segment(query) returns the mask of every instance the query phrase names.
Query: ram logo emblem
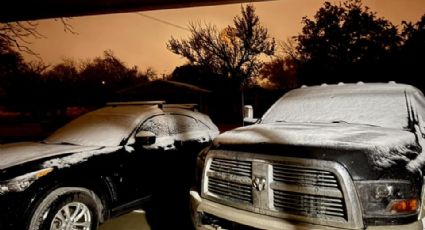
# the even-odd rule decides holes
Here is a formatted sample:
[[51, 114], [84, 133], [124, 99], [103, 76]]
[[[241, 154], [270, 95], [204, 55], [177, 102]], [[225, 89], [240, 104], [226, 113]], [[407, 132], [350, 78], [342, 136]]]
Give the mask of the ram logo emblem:
[[266, 179], [264, 178], [254, 177], [252, 180], [252, 186], [258, 191], [263, 191], [266, 187]]

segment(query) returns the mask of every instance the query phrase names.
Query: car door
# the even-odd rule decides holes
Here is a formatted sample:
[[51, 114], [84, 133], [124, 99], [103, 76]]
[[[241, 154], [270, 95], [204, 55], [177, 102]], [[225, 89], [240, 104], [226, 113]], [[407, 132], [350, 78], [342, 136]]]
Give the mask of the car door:
[[[148, 197], [151, 195], [153, 190], [154, 190], [158, 175], [157, 171], [161, 171], [161, 164], [157, 156], [161, 154], [164, 150], [160, 148], [154, 148], [151, 146], [139, 146], [130, 144], [132, 150], [125, 165], [122, 186], [126, 196], [124, 199], [128, 202]], [[148, 131], [154, 133], [157, 139], [169, 137], [168, 118], [164, 115], [155, 115], [143, 121], [138, 129], [134, 134], [135, 135], [141, 131]]]
[[188, 115], [176, 114], [169, 114], [169, 123], [170, 134], [175, 141], [175, 154], [171, 157], [175, 163], [172, 167], [174, 166], [176, 171], [182, 174], [180, 177], [185, 179], [181, 179], [180, 180], [182, 184], [184, 180], [185, 184], [191, 183], [194, 179], [196, 157], [198, 153], [210, 143], [211, 139], [209, 133], [210, 129], [204, 124], [198, 120]]
[[148, 148], [151, 146], [139, 146], [133, 142], [135, 142], [135, 135], [141, 131], [148, 131], [154, 133], [157, 139], [158, 138], [169, 136], [168, 122], [166, 117], [163, 115], [158, 115], [145, 119], [140, 126], [132, 135], [129, 139], [129, 143], [126, 147], [125, 153], [122, 153], [120, 161], [123, 161], [120, 178], [117, 189], [120, 197], [120, 203], [125, 204], [143, 200], [150, 197], [154, 188], [153, 183], [156, 179], [156, 170], [160, 169], [157, 158], [158, 153], [162, 151], [161, 149]]

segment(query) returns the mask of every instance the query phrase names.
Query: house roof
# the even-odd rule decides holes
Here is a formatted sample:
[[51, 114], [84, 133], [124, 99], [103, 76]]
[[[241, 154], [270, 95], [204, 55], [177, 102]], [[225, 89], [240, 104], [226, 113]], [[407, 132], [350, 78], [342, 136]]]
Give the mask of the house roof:
[[141, 84], [128, 88], [116, 92], [123, 95], [128, 94], [147, 94], [158, 93], [162, 94], [167, 93], [180, 93], [203, 94], [207, 94], [212, 92], [206, 89], [201, 88], [197, 86], [185, 83], [174, 81], [160, 80], [157, 80], [142, 84]]
[[141, 84], [128, 88], [118, 91], [114, 96], [114, 100], [156, 100], [164, 100], [168, 103], [198, 103], [200, 97], [207, 94], [211, 93], [211, 91], [192, 85], [184, 83], [173, 81], [157, 80], [142, 84]]

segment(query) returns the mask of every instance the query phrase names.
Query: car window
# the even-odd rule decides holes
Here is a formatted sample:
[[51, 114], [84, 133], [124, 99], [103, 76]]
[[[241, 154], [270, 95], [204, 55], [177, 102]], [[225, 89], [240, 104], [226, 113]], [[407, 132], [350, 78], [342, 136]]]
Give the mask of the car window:
[[158, 137], [166, 136], [169, 135], [168, 123], [167, 118], [165, 115], [160, 115], [149, 118], [145, 121], [140, 128], [139, 131], [148, 131], [152, 132]]
[[131, 134], [138, 122], [138, 116], [129, 116], [110, 114], [89, 113], [72, 121], [63, 127], [57, 130], [44, 141], [46, 143], [66, 143], [75, 145], [90, 146], [117, 146]]
[[193, 118], [188, 116], [180, 115], [169, 115], [169, 120], [170, 124], [169, 126], [170, 130], [170, 134], [176, 134], [194, 131], [206, 130], [210, 129], [207, 126]]

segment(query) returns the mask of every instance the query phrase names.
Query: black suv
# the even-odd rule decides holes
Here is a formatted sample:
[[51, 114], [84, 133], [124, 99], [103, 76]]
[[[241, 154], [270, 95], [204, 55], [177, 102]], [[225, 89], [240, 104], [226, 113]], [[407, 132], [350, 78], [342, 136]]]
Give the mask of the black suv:
[[360, 83], [304, 87], [290, 91], [275, 103], [265, 114], [258, 123], [223, 133], [216, 138], [210, 150], [200, 153], [198, 163], [201, 181], [198, 190], [191, 191], [191, 195], [194, 212], [193, 218], [198, 229], [222, 228], [227, 229], [245, 229], [249, 226], [258, 229], [422, 229], [424, 193], [424, 180], [422, 176], [425, 168], [425, 99], [421, 91], [411, 86], [393, 83]]
[[[169, 193], [167, 197], [173, 197], [188, 192], [190, 170], [198, 152], [210, 143], [218, 133], [218, 129], [207, 116], [191, 109], [187, 109], [188, 105], [168, 105], [161, 102], [133, 102], [131, 103], [111, 103], [105, 107], [88, 113], [74, 120], [55, 132], [43, 142], [26, 142], [0, 145], [0, 229], [28, 229], [32, 230], [45, 229], [71, 229], [94, 230], [99, 224], [107, 219], [143, 206], [155, 199], [155, 194], [163, 195], [165, 190]], [[157, 197], [157, 201], [165, 205], [163, 197]]]

